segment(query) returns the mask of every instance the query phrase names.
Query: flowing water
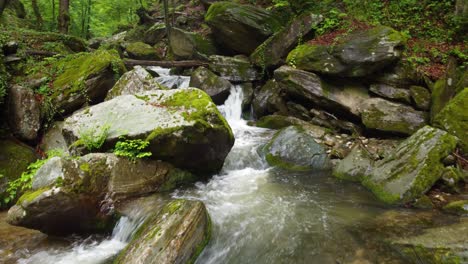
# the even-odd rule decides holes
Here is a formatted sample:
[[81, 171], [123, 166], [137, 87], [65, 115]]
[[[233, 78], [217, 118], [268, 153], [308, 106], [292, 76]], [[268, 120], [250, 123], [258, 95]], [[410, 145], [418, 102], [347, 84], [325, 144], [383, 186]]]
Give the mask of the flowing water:
[[[364, 242], [354, 236], [360, 222], [370, 219], [386, 210], [369, 193], [358, 186], [337, 181], [327, 173], [296, 173], [279, 170], [268, 166], [260, 154], [261, 148], [271, 137], [275, 131], [248, 126], [241, 116], [242, 89], [233, 85], [229, 98], [220, 109], [232, 127], [236, 139], [235, 144], [227, 158], [221, 172], [211, 178], [208, 182], [198, 183], [193, 187], [176, 191], [171, 195], [176, 198], [196, 199], [204, 202], [212, 219], [212, 239], [198, 259], [197, 264], [214, 263], [352, 263], [375, 263], [375, 258]], [[125, 247], [134, 231], [144, 219], [144, 211], [140, 210], [131, 217], [122, 217], [109, 238], [96, 238], [78, 239], [64, 247], [52, 247], [24, 253], [18, 263], [105, 263]], [[189, 80], [180, 76], [172, 77], [162, 70], [156, 67], [160, 80], [180, 88], [187, 88]]]

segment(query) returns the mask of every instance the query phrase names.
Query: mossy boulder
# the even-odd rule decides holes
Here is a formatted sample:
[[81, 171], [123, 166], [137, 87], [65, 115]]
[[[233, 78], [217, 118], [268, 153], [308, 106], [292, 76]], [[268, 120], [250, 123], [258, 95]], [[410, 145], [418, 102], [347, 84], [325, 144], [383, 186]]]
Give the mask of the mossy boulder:
[[149, 27], [148, 29], [144, 31], [143, 38], [143, 42], [151, 45], [155, 45], [156, 44], [163, 39], [166, 35], [166, 27], [164, 23], [160, 23], [158, 22]]
[[135, 42], [128, 44], [126, 47], [126, 53], [127, 51], [129, 57], [134, 59], [145, 60], [158, 60], [160, 59], [155, 48], [145, 43], [141, 42]]
[[153, 214], [146, 220], [136, 232], [130, 243], [119, 255], [113, 263], [118, 264], [129, 264], [152, 263], [164, 264], [181, 263], [195, 263], [197, 258], [211, 238], [211, 224], [209, 215], [203, 203], [198, 201], [180, 200], [169, 201], [160, 211]]
[[404, 204], [412, 201], [420, 197], [433, 186], [435, 182], [441, 178], [444, 170], [444, 166], [442, 160], [452, 152], [455, 148], [458, 140], [453, 136], [442, 130], [428, 126], [424, 126], [410, 137], [402, 142], [389, 156], [375, 163], [374, 169], [362, 179], [362, 184], [371, 190], [379, 200], [391, 204]]
[[359, 182], [369, 173], [372, 168], [372, 160], [366, 150], [359, 146], [355, 146], [347, 156], [343, 160], [339, 161], [337, 165], [333, 167], [332, 175], [340, 179]]
[[296, 126], [290, 126], [277, 132], [265, 147], [266, 159], [270, 165], [279, 167], [287, 170], [298, 171], [323, 170], [330, 169], [330, 162], [328, 156], [324, 147], [315, 141], [314, 134], [308, 132], [307, 128]]
[[141, 139], [149, 141], [148, 151], [152, 152], [152, 158], [169, 162], [179, 167], [198, 173], [215, 173], [222, 167], [224, 160], [235, 141], [230, 127], [208, 95], [204, 92], [195, 88], [188, 88], [179, 90], [159, 90], [131, 95], [124, 95], [80, 111], [75, 113], [65, 120], [63, 131], [66, 140], [73, 151], [80, 153], [88, 151], [81, 144], [86, 138], [102, 136], [104, 138], [102, 146], [98, 150], [102, 151], [112, 149], [120, 137], [124, 136], [129, 139]]
[[[10, 224], [36, 229], [46, 233], [61, 234], [109, 231], [114, 223], [115, 214], [113, 210], [114, 202], [119, 202], [129, 198], [158, 191], [168, 191], [182, 184], [195, 181], [196, 177], [189, 173], [178, 169], [167, 163], [159, 161], [147, 160], [132, 161], [126, 158], [121, 158], [111, 154], [91, 154], [75, 159], [68, 157], [55, 157], [47, 161], [36, 173], [33, 178], [32, 190], [21, 196], [17, 203], [9, 212], [8, 220]], [[111, 200], [107, 195], [108, 193], [114, 193]]]
[[360, 112], [360, 106], [369, 98], [367, 89], [359, 83], [333, 83], [324, 81], [317, 75], [313, 73], [300, 70], [287, 66], [283, 66], [274, 71], [274, 77], [278, 84], [284, 92], [290, 99], [302, 102], [307, 106], [319, 106], [330, 111], [340, 114], [359, 116]]
[[364, 102], [364, 103], [361, 107], [361, 115], [362, 121], [366, 128], [386, 132], [410, 135], [428, 123], [428, 114], [422, 111], [418, 111], [409, 106], [393, 102], [391, 102], [381, 98], [372, 98]]
[[226, 100], [230, 93], [231, 86], [232, 86], [230, 82], [218, 76], [205, 67], [200, 67], [193, 71], [192, 73], [189, 86], [198, 88], [206, 92], [212, 99], [215, 104], [220, 105], [224, 104], [225, 100]]
[[259, 80], [261, 79], [261, 75], [257, 69], [251, 65], [247, 58], [241, 57], [243, 56], [230, 57], [215, 55], [209, 57], [210, 64], [209, 65], [209, 69], [220, 76], [227, 80], [234, 82], [249, 82]]
[[316, 44], [308, 44], [300, 45], [289, 54], [287, 59], [288, 63], [293, 64], [299, 69], [325, 74], [352, 77], [360, 77], [369, 75], [393, 63], [399, 59], [405, 42], [404, 37], [397, 31], [391, 28], [383, 26], [378, 26], [374, 28], [353, 33], [346, 37], [342, 42], [333, 47], [323, 46]]
[[233, 53], [249, 55], [263, 42], [282, 27], [282, 23], [270, 12], [261, 8], [248, 5], [243, 5], [238, 3], [225, 1], [213, 3], [208, 10], [205, 16], [205, 21], [212, 29], [215, 40], [222, 46], [232, 51]]
[[208, 38], [201, 35], [197, 33], [184, 31], [184, 30], [176, 28], [172, 28], [170, 32], [169, 41], [170, 46], [173, 53], [177, 58], [182, 59], [204, 59], [211, 55], [217, 54], [217, 50], [212, 41]]
[[430, 109], [431, 99], [431, 94], [429, 90], [424, 87], [420, 86], [416, 86], [414, 85], [410, 87], [410, 94], [416, 108], [419, 109], [426, 111]]
[[443, 207], [443, 210], [449, 213], [455, 214], [463, 216], [467, 216], [468, 214], [468, 200], [458, 200], [460, 201], [455, 201], [448, 204]]
[[252, 104], [253, 110], [257, 118], [267, 115], [271, 114], [280, 113], [286, 115], [288, 111], [286, 105], [286, 103], [282, 96], [281, 88], [279, 87], [278, 83], [273, 80], [269, 80], [265, 85], [255, 92], [254, 97]]
[[16, 137], [26, 141], [34, 141], [37, 137], [42, 124], [41, 115], [41, 103], [36, 97], [32, 89], [26, 88], [19, 85], [12, 85], [9, 90], [8, 115], [8, 122], [12, 131]]
[[260, 67], [267, 68], [280, 65], [284, 60], [289, 52], [297, 45], [301, 38], [310, 33], [315, 26], [323, 20], [323, 16], [308, 13], [298, 17], [293, 20], [284, 28], [277, 32], [256, 48], [250, 57], [252, 63]]
[[[25, 145], [15, 141], [11, 140], [0, 140], [0, 196], [1, 198], [5, 197], [5, 192], [9, 182], [18, 179], [21, 175], [27, 168], [29, 164], [35, 161], [37, 157], [33, 149]], [[3, 205], [3, 200], [1, 204]]]
[[94, 104], [103, 101], [108, 92], [113, 86], [126, 69], [117, 52], [112, 50], [98, 50], [91, 53], [81, 53], [58, 61], [55, 67], [62, 69], [62, 73], [49, 85], [52, 87], [50, 98], [56, 112], [51, 114], [68, 114], [82, 107], [85, 103]]
[[152, 75], [146, 70], [140, 66], [135, 66], [134, 69], [123, 74], [114, 86], [109, 91], [106, 96], [105, 100], [109, 100], [121, 95], [130, 95], [137, 94], [142, 92], [155, 90], [168, 89], [161, 85], [160, 85]]
[[401, 102], [407, 104], [411, 104], [411, 96], [410, 91], [409, 89], [401, 88], [385, 84], [371, 84], [369, 90], [372, 92], [378, 95], [379, 96], [395, 101]]
[[467, 109], [468, 101], [468, 88], [466, 88], [454, 97], [435, 117], [433, 122], [435, 126], [442, 128], [447, 131], [451, 134], [456, 136], [460, 139], [460, 143], [465, 153], [468, 153], [468, 113]]
[[34, 50], [46, 50], [54, 52], [66, 51], [66, 54], [70, 52], [81, 52], [86, 51], [86, 42], [82, 39], [75, 36], [56, 33], [50, 32], [43, 32], [30, 30], [24, 29], [7, 31], [7, 35], [9, 36], [11, 40], [18, 42], [21, 50], [33, 49]]

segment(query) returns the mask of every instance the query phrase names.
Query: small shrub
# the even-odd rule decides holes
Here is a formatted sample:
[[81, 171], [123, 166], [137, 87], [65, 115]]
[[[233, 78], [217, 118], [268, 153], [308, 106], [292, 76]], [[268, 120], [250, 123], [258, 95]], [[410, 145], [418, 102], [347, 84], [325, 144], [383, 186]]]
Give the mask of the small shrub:
[[71, 145], [70, 144], [70, 148], [75, 147], [83, 146], [84, 147], [89, 151], [100, 149], [106, 140], [109, 133], [110, 125], [106, 124], [98, 128], [93, 127], [82, 131], [80, 131], [80, 138]]
[[143, 151], [150, 145], [149, 141], [138, 139], [132, 140], [121, 138], [121, 140], [117, 142], [113, 151], [115, 155], [123, 157], [126, 157], [132, 161], [136, 161], [136, 159], [140, 159], [146, 157], [148, 157], [152, 155], [152, 153], [147, 151]]

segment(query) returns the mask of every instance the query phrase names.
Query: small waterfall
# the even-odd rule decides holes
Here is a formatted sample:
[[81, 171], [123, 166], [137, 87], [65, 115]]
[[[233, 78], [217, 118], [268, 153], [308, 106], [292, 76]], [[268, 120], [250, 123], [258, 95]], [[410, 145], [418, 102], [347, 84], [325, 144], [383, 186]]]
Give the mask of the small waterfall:
[[72, 244], [70, 248], [64, 250], [63, 248], [55, 249], [50, 249], [46, 251], [41, 251], [26, 258], [19, 259], [17, 263], [22, 264], [95, 264], [106, 263], [122, 250], [129, 242], [132, 236], [145, 219], [142, 213], [135, 209], [131, 215], [136, 217], [124, 216], [120, 218], [113, 230], [111, 238], [100, 240], [93, 237], [89, 237], [78, 241]]
[[157, 73], [158, 73], [159, 77], [155, 77], [156, 81], [162, 85], [171, 89], [181, 89], [188, 88], [189, 86], [190, 81], [190, 77], [188, 76], [170, 75], [170, 69], [160, 67], [156, 66], [150, 66], [152, 67], [148, 67], [148, 69]]

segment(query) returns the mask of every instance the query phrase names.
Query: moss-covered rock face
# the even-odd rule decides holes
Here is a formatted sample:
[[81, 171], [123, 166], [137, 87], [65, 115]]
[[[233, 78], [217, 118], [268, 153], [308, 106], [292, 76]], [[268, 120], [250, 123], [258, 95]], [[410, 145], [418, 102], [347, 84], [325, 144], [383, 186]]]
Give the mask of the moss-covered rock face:
[[28, 141], [32, 141], [37, 138], [39, 130], [41, 127], [41, 108], [40, 104], [32, 90], [18, 85], [12, 85], [9, 90], [8, 115], [8, 119], [11, 130], [18, 138]]
[[84, 40], [80, 38], [71, 35], [67, 35], [50, 32], [42, 32], [30, 30], [22, 29], [18, 29], [16, 30], [8, 31], [7, 34], [10, 38], [10, 40], [15, 41], [21, 44], [21, 49], [46, 50], [46, 51], [57, 52], [61, 54], [67, 54], [73, 52], [81, 52], [86, 51], [86, 44]]
[[210, 39], [199, 34], [191, 32], [187, 32], [183, 30], [176, 28], [172, 28], [169, 39], [170, 43], [171, 50], [176, 57], [182, 59], [201, 59], [206, 57], [218, 53], [216, 48]]
[[51, 102], [54, 106], [53, 108], [65, 114], [69, 113], [78, 109], [87, 102], [92, 104], [100, 102], [104, 99], [109, 89], [111, 89], [122, 73], [125, 72], [125, 67], [116, 51], [98, 50], [92, 53], [82, 53], [57, 61], [55, 67], [62, 70], [60, 75], [52, 82], [52, 89]]
[[250, 57], [252, 62], [259, 67], [268, 68], [279, 65], [283, 62], [288, 53], [294, 48], [302, 37], [308, 34], [313, 28], [324, 19], [321, 15], [309, 14], [305, 14], [293, 20], [283, 29], [282, 29], [269, 38], [259, 46], [255, 50]]
[[244, 5], [233, 2], [218, 2], [211, 5], [205, 16], [205, 22], [212, 28], [213, 35], [217, 42], [228, 49], [232, 50], [233, 53], [239, 53], [249, 55], [263, 42], [270, 36], [282, 27], [282, 23], [267, 10], [248, 5]]
[[368, 75], [377, 71], [394, 62], [400, 58], [402, 49], [405, 41], [402, 35], [398, 32], [388, 27], [380, 26], [371, 29], [351, 34], [339, 44], [332, 48], [327, 47], [314, 44], [308, 44], [299, 46], [288, 55], [287, 62], [301, 69], [331, 75], [337, 75], [351, 77], [360, 77]]
[[380, 200], [390, 204], [402, 204], [410, 202], [424, 194], [437, 180], [441, 178], [444, 170], [443, 159], [454, 150], [458, 140], [453, 136], [444, 131], [429, 126], [425, 126], [401, 143], [392, 154], [380, 161], [376, 162], [373, 170], [362, 180], [362, 184], [371, 190], [376, 196]]
[[116, 84], [110, 89], [106, 96], [106, 100], [109, 100], [121, 95], [132, 95], [147, 91], [166, 89], [168, 89], [158, 83], [150, 73], [140, 66], [136, 66], [134, 69], [123, 74]]
[[215, 55], [209, 57], [210, 62], [209, 69], [223, 78], [233, 82], [249, 82], [259, 80], [261, 79], [261, 75], [250, 63], [246, 58], [238, 57], [229, 57], [223, 56]]
[[423, 87], [419, 86], [414, 86], [414, 85], [410, 87], [410, 91], [411, 97], [412, 98], [417, 109], [425, 110], [426, 111], [430, 109], [431, 97], [429, 90]]
[[[24, 194], [10, 212], [9, 223], [39, 230], [48, 233], [95, 232], [108, 231], [114, 223], [115, 218], [112, 210], [113, 202], [158, 191], [169, 191], [183, 184], [191, 183], [199, 179], [192, 174], [176, 168], [168, 163], [151, 160], [143, 160], [131, 161], [125, 158], [120, 158], [112, 154], [104, 154], [91, 154], [75, 159], [67, 157], [55, 157], [47, 161], [36, 173], [33, 178], [32, 190]], [[105, 197], [109, 193], [113, 194], [112, 201]]]
[[15, 142], [11, 140], [0, 140], [0, 197], [4, 197], [5, 192], [9, 182], [15, 180], [20, 177], [23, 171], [25, 171], [29, 164], [35, 161], [37, 158], [33, 149], [25, 145]]
[[467, 109], [468, 101], [468, 88], [466, 88], [458, 94], [435, 116], [433, 123], [437, 126], [442, 128], [447, 131], [451, 134], [456, 136], [460, 139], [460, 143], [465, 153], [468, 153], [468, 113]]
[[408, 89], [400, 88], [384, 84], [373, 84], [372, 86], [371, 84], [369, 90], [374, 93], [382, 97], [392, 100], [408, 104], [411, 104], [411, 99], [410, 90]]
[[222, 167], [224, 160], [235, 141], [230, 127], [208, 95], [199, 89], [193, 88], [179, 90], [160, 90], [133, 95], [124, 95], [75, 113], [75, 114], [65, 120], [63, 132], [68, 144], [77, 152], [85, 151], [80, 145], [86, 138], [101, 135], [106, 139], [99, 150], [107, 150], [113, 148], [119, 137], [124, 136], [130, 139], [144, 139], [150, 142], [148, 149], [153, 154], [151, 158], [163, 160], [196, 173], [215, 173]]
[[199, 67], [192, 73], [189, 86], [198, 88], [206, 92], [212, 98], [213, 102], [219, 105], [223, 104], [225, 100], [226, 100], [230, 93], [231, 86], [232, 86], [230, 82], [218, 76], [206, 68], [204, 67]]
[[333, 168], [333, 176], [334, 176], [340, 179], [360, 182], [365, 176], [369, 174], [369, 173], [372, 168], [372, 162], [366, 151], [359, 146], [355, 146], [349, 154], [335, 166]]
[[324, 147], [317, 143], [312, 135], [304, 128], [296, 126], [291, 126], [281, 130], [275, 134], [271, 141], [265, 146], [266, 160], [270, 165], [279, 167], [284, 169], [296, 171], [321, 170], [325, 170], [330, 168], [330, 164], [328, 156]]
[[363, 124], [369, 129], [373, 129], [386, 132], [394, 133], [398, 133], [410, 135], [426, 124], [428, 119], [427, 113], [413, 109], [412, 107], [397, 103], [392, 102], [379, 98], [371, 98], [364, 103], [361, 107], [362, 112], [361, 116]]
[[317, 75], [313, 73], [300, 70], [287, 66], [283, 66], [273, 72], [275, 79], [282, 90], [291, 99], [307, 103], [304, 105], [315, 106], [320, 106], [334, 113], [359, 116], [361, 104], [369, 98], [367, 90], [365, 87], [357, 83], [330, 83], [323, 80]]
[[136, 232], [130, 243], [120, 254], [114, 262], [116, 264], [129, 264], [152, 263], [168, 264], [177, 263], [194, 263], [199, 255], [211, 238], [211, 227], [209, 215], [205, 208], [204, 204], [198, 201], [178, 200], [173, 200], [168, 203], [158, 212], [149, 217]]
[[157, 53], [156, 49], [145, 43], [141, 42], [133, 42], [135, 43], [130, 43], [126, 48], [127, 53], [130, 58], [144, 60], [158, 60], [160, 59]]
[[458, 201], [452, 202], [443, 207], [443, 210], [450, 213], [459, 215], [464, 216], [468, 216], [468, 200], [462, 200]]
[[270, 114], [278, 113], [287, 114], [287, 110], [286, 103], [281, 96], [281, 90], [277, 82], [273, 80], [269, 80], [260, 90], [256, 91], [252, 104], [254, 112], [257, 117], [261, 117]]

